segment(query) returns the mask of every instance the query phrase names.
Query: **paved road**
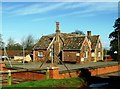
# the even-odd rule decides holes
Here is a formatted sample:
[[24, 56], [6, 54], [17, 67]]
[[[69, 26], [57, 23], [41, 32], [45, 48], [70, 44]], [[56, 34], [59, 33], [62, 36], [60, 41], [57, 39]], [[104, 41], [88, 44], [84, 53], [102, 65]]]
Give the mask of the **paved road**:
[[[65, 64], [68, 68], [69, 69], [75, 69], [82, 68], [95, 67], [100, 67], [112, 65], [116, 65], [119, 63], [117, 62], [91, 62], [93, 63], [81, 64]], [[28, 68], [26, 69], [33, 68], [39, 68], [41, 64], [40, 62], [33, 62], [29, 63], [21, 64], [17, 65], [13, 65], [16, 67], [23, 68]], [[60, 68], [60, 71], [66, 70], [66, 67], [63, 65], [58, 64], [57, 66]], [[44, 63], [42, 67], [40, 68], [45, 68], [52, 65], [50, 64], [52, 63]]]

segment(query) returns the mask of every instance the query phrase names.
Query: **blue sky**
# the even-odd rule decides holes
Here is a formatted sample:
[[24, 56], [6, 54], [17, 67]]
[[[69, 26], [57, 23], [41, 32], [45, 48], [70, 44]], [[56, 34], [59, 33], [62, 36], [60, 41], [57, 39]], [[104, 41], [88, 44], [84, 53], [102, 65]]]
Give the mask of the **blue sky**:
[[7, 42], [7, 39], [11, 37], [17, 42], [21, 42], [21, 40], [25, 37], [29, 35], [33, 35], [34, 38], [37, 39], [41, 37], [42, 35], [46, 35], [50, 34], [55, 33], [55, 22], [58, 21], [60, 22], [60, 28], [61, 32], [65, 33], [69, 33], [74, 31], [76, 30], [80, 30], [84, 32], [86, 35], [86, 32], [90, 30], [92, 33], [92, 35], [98, 35], [98, 33], [101, 37], [102, 42], [104, 47], [109, 47], [109, 41], [110, 41], [108, 37], [109, 35], [114, 29], [113, 27], [115, 19], [119, 18], [118, 17], [118, 2], [2, 2], [2, 7], [0, 7], [0, 10], [2, 10], [2, 12], [0, 12], [0, 14], [2, 18], [2, 28], [0, 28], [0, 29], [2, 32], [4, 41]]

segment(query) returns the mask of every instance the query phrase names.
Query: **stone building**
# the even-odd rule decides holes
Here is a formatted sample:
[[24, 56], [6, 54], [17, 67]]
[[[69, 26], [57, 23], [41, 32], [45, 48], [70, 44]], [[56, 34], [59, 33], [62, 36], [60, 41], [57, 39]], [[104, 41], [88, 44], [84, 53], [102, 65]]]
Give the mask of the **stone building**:
[[93, 35], [92, 36], [91, 31], [87, 31], [87, 36], [80, 35], [76, 34], [72, 34], [62, 33], [60, 31], [60, 26], [59, 22], [56, 22], [56, 33], [51, 35], [43, 36], [40, 39], [34, 46], [33, 49], [33, 53], [34, 61], [41, 61], [48, 60], [55, 63], [58, 63], [59, 61], [68, 62], [80, 63], [95, 62], [101, 60], [103, 60], [103, 50], [101, 40], [99, 35]]

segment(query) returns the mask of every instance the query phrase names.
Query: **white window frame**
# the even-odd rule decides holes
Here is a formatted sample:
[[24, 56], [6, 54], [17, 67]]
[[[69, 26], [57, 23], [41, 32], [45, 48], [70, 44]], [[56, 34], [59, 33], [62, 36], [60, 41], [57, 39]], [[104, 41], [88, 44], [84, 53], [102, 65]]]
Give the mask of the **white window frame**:
[[93, 51], [91, 54], [92, 57], [95, 57], [95, 53]]
[[43, 52], [38, 52], [38, 56], [40, 57], [43, 57]]
[[101, 48], [101, 45], [99, 41], [98, 48]]
[[52, 57], [52, 49], [50, 49], [50, 57]]
[[98, 57], [101, 57], [101, 52], [98, 52]]
[[88, 58], [88, 51], [85, 51], [85, 58]]
[[84, 58], [81, 58], [81, 62], [85, 61], [84, 60]]

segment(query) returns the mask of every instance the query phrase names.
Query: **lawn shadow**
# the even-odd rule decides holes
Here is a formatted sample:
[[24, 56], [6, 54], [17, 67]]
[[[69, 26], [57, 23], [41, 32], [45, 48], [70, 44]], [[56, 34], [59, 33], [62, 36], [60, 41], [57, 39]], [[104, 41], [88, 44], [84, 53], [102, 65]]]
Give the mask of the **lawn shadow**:
[[87, 86], [96, 88], [97, 87], [101, 88], [100, 87], [103, 89], [120, 89], [120, 76], [109, 76], [106, 78], [101, 77], [97, 76], [91, 76], [91, 72], [86, 68], [82, 68], [81, 70], [80, 68], [80, 73], [79, 77], [80, 77], [84, 78], [87, 83]]

